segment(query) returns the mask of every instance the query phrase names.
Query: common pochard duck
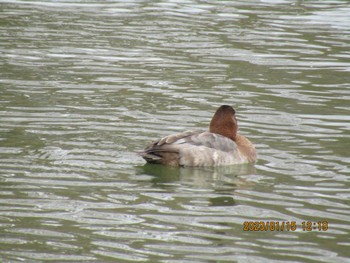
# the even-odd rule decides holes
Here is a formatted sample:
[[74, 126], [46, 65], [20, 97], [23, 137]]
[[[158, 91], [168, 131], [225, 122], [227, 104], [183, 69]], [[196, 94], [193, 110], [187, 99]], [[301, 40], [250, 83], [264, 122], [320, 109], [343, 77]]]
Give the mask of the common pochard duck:
[[222, 105], [216, 111], [210, 123], [209, 131], [187, 131], [180, 133], [167, 136], [150, 144], [140, 154], [148, 163], [163, 164], [173, 166], [215, 166], [239, 164], [256, 162], [256, 151], [254, 145], [245, 137], [237, 133], [238, 127], [234, 109], [230, 106]]

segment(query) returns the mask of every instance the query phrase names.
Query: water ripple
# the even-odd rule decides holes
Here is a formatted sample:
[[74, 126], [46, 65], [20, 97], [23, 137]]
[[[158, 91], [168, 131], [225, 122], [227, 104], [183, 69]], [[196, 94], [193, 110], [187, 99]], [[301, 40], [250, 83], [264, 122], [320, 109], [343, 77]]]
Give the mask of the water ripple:
[[[229, 1], [211, 2], [189, 1], [135, 1], [119, 2], [97, 1], [37, 1], [5, 0], [0, 6], [2, 19], [0, 51], [2, 59], [0, 65], [0, 227], [1, 257], [6, 261], [70, 261], [93, 262], [97, 261], [186, 262], [229, 261], [285, 262], [287, 257], [290, 261], [321, 262], [347, 262], [349, 227], [349, 159], [348, 155], [349, 123], [349, 5], [343, 1], [306, 2], [302, 1]], [[233, 105], [236, 109], [241, 133], [248, 136], [257, 146], [259, 162], [255, 165], [215, 168], [176, 168], [147, 165], [136, 153], [151, 141], [171, 133], [192, 129], [207, 129], [213, 111], [221, 104]], [[296, 222], [296, 231], [243, 231], [244, 222]], [[302, 222], [327, 222], [328, 231], [304, 230]]]

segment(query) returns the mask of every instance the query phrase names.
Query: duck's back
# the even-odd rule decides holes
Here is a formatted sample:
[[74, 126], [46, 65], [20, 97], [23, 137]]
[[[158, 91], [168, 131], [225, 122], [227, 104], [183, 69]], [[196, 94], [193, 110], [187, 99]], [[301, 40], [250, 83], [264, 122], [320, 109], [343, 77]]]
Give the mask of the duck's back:
[[235, 164], [248, 162], [247, 158], [243, 155], [234, 141], [224, 136], [206, 131], [188, 131], [167, 136], [149, 145], [140, 155], [148, 162], [176, 166], [211, 166]]

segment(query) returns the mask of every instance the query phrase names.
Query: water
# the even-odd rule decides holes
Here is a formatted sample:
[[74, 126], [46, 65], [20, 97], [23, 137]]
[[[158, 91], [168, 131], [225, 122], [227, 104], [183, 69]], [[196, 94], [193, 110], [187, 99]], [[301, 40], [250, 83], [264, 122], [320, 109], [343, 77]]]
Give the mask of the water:
[[[349, 154], [350, 42], [350, 4], [346, 1], [253, 1], [0, 1], [0, 8], [0, 197], [0, 258], [4, 262], [222, 262], [349, 262], [350, 206]], [[241, 132], [256, 144], [259, 160], [256, 165], [214, 168], [176, 168], [148, 165], [135, 153], [151, 141], [165, 135], [189, 129], [206, 128], [216, 108], [223, 103], [236, 107]], [[260, 222], [281, 227], [285, 224], [285, 230], [249, 231], [249, 222]], [[314, 222], [310, 231], [303, 231], [303, 222]], [[295, 221], [296, 230], [286, 228]], [[243, 230], [247, 221], [248, 231]]]

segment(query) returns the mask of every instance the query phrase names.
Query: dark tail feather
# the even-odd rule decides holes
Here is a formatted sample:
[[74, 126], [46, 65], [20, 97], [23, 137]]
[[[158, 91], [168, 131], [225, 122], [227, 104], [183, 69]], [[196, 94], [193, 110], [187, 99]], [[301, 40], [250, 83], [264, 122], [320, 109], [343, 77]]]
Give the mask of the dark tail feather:
[[157, 164], [161, 164], [163, 159], [162, 158], [162, 157], [151, 152], [147, 152], [143, 151], [144, 152], [140, 152], [139, 155], [143, 158], [149, 163]]
[[139, 153], [148, 163], [157, 164], [164, 164], [172, 166], [178, 166], [179, 164], [179, 153], [176, 151], [168, 151], [156, 149], [152, 149], [150, 150], [145, 150]]

